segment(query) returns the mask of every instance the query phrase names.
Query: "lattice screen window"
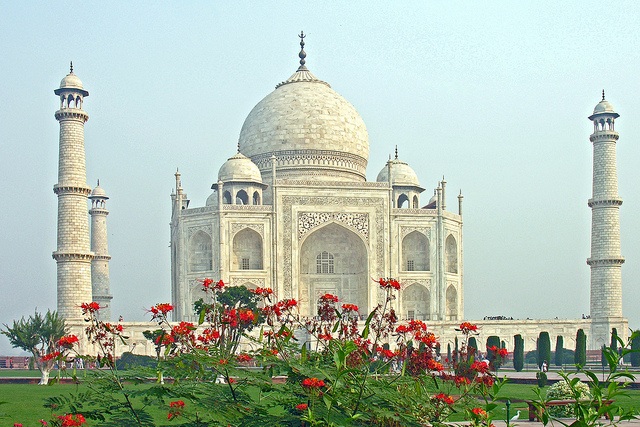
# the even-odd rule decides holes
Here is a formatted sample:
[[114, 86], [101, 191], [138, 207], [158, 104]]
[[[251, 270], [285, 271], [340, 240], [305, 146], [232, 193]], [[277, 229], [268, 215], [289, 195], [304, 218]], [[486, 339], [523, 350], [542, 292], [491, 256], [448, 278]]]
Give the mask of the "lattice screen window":
[[334, 274], [334, 256], [325, 251], [317, 255], [316, 261], [317, 259], [317, 274]]

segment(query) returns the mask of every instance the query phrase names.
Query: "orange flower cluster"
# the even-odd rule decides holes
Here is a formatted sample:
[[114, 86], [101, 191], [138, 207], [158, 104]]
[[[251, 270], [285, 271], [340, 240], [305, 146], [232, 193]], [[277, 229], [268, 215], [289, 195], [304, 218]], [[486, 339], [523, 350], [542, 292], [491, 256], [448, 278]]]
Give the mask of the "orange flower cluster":
[[241, 353], [237, 355], [237, 360], [242, 363], [251, 361], [252, 358], [249, 354], [245, 353]]
[[75, 335], [67, 335], [69, 336], [64, 336], [59, 339], [58, 342], [58, 346], [65, 348], [70, 349], [74, 346], [73, 345], [79, 341], [78, 337]]
[[88, 303], [82, 303], [80, 307], [81, 307], [83, 314], [83, 315], [87, 315], [89, 313], [94, 313], [98, 311], [101, 308], [97, 302], [92, 302]]
[[357, 312], [359, 311], [359, 307], [357, 305], [351, 304], [343, 304], [342, 307], [343, 311], [346, 312], [352, 311], [353, 312]]
[[62, 354], [58, 351], [56, 351], [54, 352], [43, 355], [41, 359], [43, 362], [49, 361], [55, 359], [61, 355]]
[[391, 289], [400, 290], [401, 286], [399, 282], [395, 279], [391, 278], [380, 278], [377, 280], [373, 280], [377, 282], [382, 289]]
[[170, 410], [167, 416], [167, 419], [170, 420], [181, 415], [183, 409], [184, 409], [185, 405], [184, 401], [180, 400], [176, 401], [174, 401], [170, 402], [169, 407], [170, 405]]
[[445, 393], [440, 393], [438, 394], [433, 396], [433, 400], [437, 401], [442, 402], [448, 405], [452, 405], [454, 404], [454, 400], [452, 396], [444, 394]]
[[159, 303], [154, 306], [150, 308], [151, 309], [148, 311], [152, 313], [154, 318], [161, 315], [167, 317], [165, 316], [175, 308], [170, 304], [168, 303]]
[[487, 416], [487, 412], [484, 409], [477, 407], [471, 410], [472, 413], [479, 417], [485, 417]]
[[487, 350], [492, 352], [497, 356], [499, 356], [503, 358], [507, 356], [508, 354], [508, 350], [505, 348], [498, 348], [498, 347], [494, 345], [495, 346], [488, 347]]
[[198, 281], [202, 284], [202, 290], [205, 292], [212, 290], [214, 290], [214, 291], [223, 289], [225, 285], [223, 281], [219, 279], [219, 281], [214, 283], [212, 279], [208, 278], [206, 278]]
[[237, 327], [240, 323], [247, 324], [251, 323], [255, 321], [256, 317], [252, 310], [246, 308], [242, 308], [238, 309], [232, 308], [233, 309], [226, 308], [223, 313], [221, 317], [221, 321], [223, 324], [227, 324], [233, 327]]
[[301, 403], [295, 406], [296, 410], [301, 411], [306, 411], [308, 408], [308, 404], [306, 403]]
[[259, 287], [254, 290], [251, 290], [249, 291], [255, 294], [263, 297], [267, 297], [272, 294], [273, 294], [273, 290], [270, 288], [263, 288]]
[[312, 378], [307, 378], [302, 381], [302, 386], [309, 389], [315, 389], [323, 387], [325, 387], [325, 385], [324, 381], [314, 377]]
[[469, 322], [465, 322], [461, 323], [458, 329], [460, 331], [464, 334], [467, 334], [471, 332], [477, 332], [478, 328], [477, 325], [473, 324]]
[[331, 294], [328, 293], [321, 296], [320, 295], [319, 302], [321, 303], [325, 303], [329, 302], [330, 303], [337, 303], [339, 300], [337, 296], [332, 294]]
[[62, 427], [73, 427], [80, 426], [86, 423], [85, 417], [81, 414], [68, 414], [56, 417], [60, 420]]

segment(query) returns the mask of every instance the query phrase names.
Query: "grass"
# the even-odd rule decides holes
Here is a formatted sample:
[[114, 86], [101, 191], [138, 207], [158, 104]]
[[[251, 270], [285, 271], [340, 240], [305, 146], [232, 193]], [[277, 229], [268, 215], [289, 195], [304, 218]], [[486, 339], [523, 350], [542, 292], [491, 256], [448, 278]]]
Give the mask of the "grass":
[[[51, 414], [49, 409], [43, 406], [45, 398], [87, 391], [88, 387], [84, 384], [57, 384], [49, 386], [39, 386], [32, 384], [0, 384], [0, 401], [4, 402], [0, 407], [0, 425], [11, 425], [17, 422], [23, 423], [25, 427], [30, 426], [39, 426], [38, 419], [49, 420]], [[520, 419], [526, 419], [527, 404], [523, 400], [531, 400], [536, 398], [533, 385], [513, 384], [506, 383], [502, 388], [499, 397], [500, 401], [498, 407], [492, 412], [495, 419], [506, 419], [505, 403], [507, 399], [511, 399], [510, 416], [516, 415], [516, 411], [521, 410]], [[627, 390], [628, 397], [623, 396], [616, 402], [626, 409], [640, 408], [640, 390]], [[160, 409], [151, 408], [150, 411], [156, 420], [158, 426], [167, 425], [166, 412]], [[453, 418], [457, 421], [462, 420], [462, 414], [456, 414]]]

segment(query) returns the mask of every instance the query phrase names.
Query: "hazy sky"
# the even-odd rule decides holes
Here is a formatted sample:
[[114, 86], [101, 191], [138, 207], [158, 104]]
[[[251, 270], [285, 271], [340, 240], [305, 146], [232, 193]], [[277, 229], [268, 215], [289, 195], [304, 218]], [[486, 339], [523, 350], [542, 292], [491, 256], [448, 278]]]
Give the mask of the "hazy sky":
[[[604, 89], [617, 111], [619, 192], [624, 202], [621, 208], [624, 312], [632, 327], [639, 328], [640, 228], [637, 224], [640, 210], [640, 78], [640, 7], [636, 1], [606, 3], [584, 1], [414, 2], [217, 2], [195, 2], [96, 2], [0, 3], [0, 57], [2, 99], [0, 106], [0, 171], [5, 191], [0, 207], [1, 238], [0, 253], [0, 324], [41, 309], [56, 308], [56, 265], [50, 254], [56, 249], [57, 199], [51, 188], [57, 181], [58, 124], [54, 117], [59, 102], [53, 91], [68, 72], [69, 60], [90, 94], [83, 104], [90, 117], [85, 128], [88, 184], [94, 186], [98, 178], [108, 194], [110, 266], [114, 316], [122, 314], [126, 320], [145, 320], [145, 307], [170, 299], [169, 223], [176, 166], [193, 207], [203, 206], [222, 163], [235, 152], [241, 125], [253, 106], [296, 70], [300, 29], [306, 32], [307, 67], [355, 106], [368, 126], [370, 141], [369, 179], [373, 181], [397, 143], [400, 157], [414, 167], [425, 190], [421, 202], [425, 203], [444, 174], [448, 183], [448, 206], [454, 209], [459, 188], [464, 194], [464, 260], [465, 314], [470, 320], [499, 314], [516, 318], [576, 318], [589, 311], [590, 211], [586, 203], [591, 194], [591, 123], [587, 120]], [[11, 351], [7, 339], [0, 336], [0, 355]]]

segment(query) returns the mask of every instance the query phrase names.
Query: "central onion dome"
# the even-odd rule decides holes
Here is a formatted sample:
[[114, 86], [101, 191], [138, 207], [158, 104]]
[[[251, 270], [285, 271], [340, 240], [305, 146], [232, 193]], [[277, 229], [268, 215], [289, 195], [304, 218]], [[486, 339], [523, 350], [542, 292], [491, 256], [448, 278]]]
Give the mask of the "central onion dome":
[[366, 181], [366, 169], [369, 153], [368, 134], [364, 122], [354, 107], [326, 83], [315, 77], [305, 66], [304, 36], [301, 32], [300, 68], [288, 79], [277, 85], [275, 90], [259, 102], [250, 112], [243, 125], [239, 139], [239, 150], [257, 165], [265, 182], [269, 182], [271, 175], [271, 157], [275, 155], [277, 178], [329, 181]]

